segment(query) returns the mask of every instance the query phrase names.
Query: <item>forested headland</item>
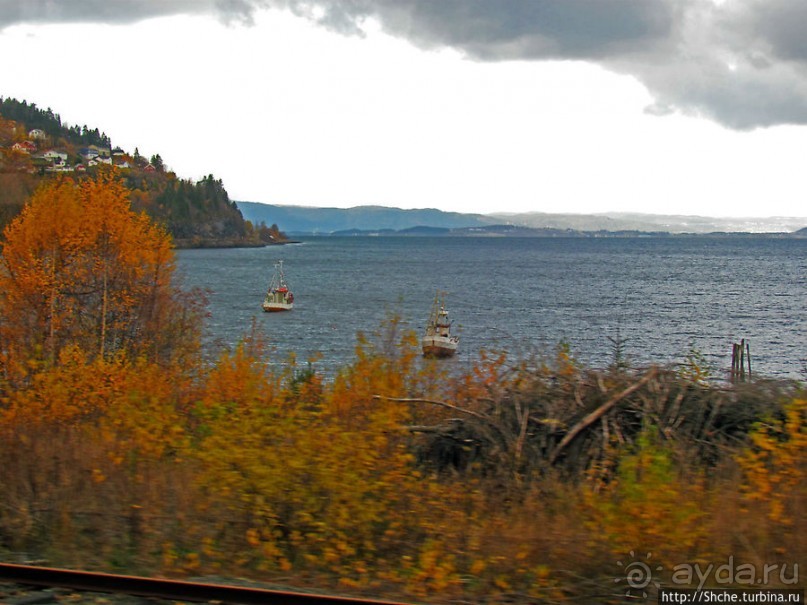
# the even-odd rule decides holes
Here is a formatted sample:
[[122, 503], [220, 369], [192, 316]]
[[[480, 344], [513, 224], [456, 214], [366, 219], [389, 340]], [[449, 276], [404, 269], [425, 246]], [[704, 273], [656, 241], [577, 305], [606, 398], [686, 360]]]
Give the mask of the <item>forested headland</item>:
[[45, 110], [24, 101], [0, 97], [0, 229], [19, 213], [27, 200], [44, 181], [62, 176], [84, 177], [105, 170], [119, 170], [123, 184], [130, 190], [131, 205], [135, 210], [144, 211], [154, 220], [165, 226], [177, 247], [208, 247], [262, 245], [286, 242], [287, 238], [276, 224], [252, 223], [244, 219], [235, 202], [230, 200], [222, 181], [211, 174], [197, 181], [181, 178], [168, 168], [160, 155], [141, 156], [137, 148], [131, 152], [113, 146], [109, 136], [95, 128], [64, 125], [60, 117], [49, 108]]
[[[804, 563], [807, 477], [807, 395], [801, 383], [756, 379], [728, 384], [715, 380], [696, 351], [679, 367], [630, 367], [617, 353], [608, 368], [584, 367], [564, 344], [540, 358], [514, 359], [501, 352], [483, 351], [471, 367], [456, 368], [420, 358], [416, 337], [393, 316], [373, 333], [358, 334], [354, 358], [327, 381], [317, 372], [317, 360], [275, 359], [259, 333], [246, 326], [241, 344], [210, 363], [199, 352], [205, 301], [197, 293], [183, 291], [174, 280], [174, 252], [165, 226], [132, 209], [133, 193], [120, 174], [102, 172], [94, 176], [48, 180], [4, 230], [0, 263], [0, 559], [32, 558], [56, 566], [178, 577], [245, 577], [293, 587], [431, 603], [615, 603], [655, 592], [657, 585], [698, 586], [691, 565], [732, 565], [731, 586], [748, 586], [766, 568], [765, 587], [804, 586], [793, 566]], [[645, 585], [629, 584], [629, 564], [644, 562], [653, 575]], [[719, 586], [724, 577], [711, 575], [705, 585]]]

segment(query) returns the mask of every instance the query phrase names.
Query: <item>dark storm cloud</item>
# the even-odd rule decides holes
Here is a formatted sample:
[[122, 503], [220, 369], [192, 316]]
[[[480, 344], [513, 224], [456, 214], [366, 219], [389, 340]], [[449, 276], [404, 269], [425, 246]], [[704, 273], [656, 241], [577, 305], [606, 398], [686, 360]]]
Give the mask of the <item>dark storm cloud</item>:
[[263, 7], [286, 8], [333, 30], [349, 34], [360, 34], [365, 20], [374, 19], [390, 34], [407, 39], [422, 48], [452, 47], [477, 61], [528, 60], [579, 60], [597, 63], [612, 71], [634, 76], [647, 87], [656, 100], [648, 111], [657, 115], [678, 111], [707, 117], [731, 128], [744, 129], [788, 123], [807, 124], [807, 37], [801, 33], [807, 18], [806, 0], [545, 0], [62, 0], [0, 0], [0, 27], [22, 21], [88, 21], [120, 23], [169, 14], [215, 13], [226, 22], [250, 24], [255, 10]]

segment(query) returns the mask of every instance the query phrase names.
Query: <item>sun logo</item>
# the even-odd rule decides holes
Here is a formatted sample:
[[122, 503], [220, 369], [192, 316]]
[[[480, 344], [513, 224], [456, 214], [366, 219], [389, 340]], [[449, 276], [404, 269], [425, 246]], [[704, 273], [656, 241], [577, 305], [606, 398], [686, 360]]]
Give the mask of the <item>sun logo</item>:
[[[652, 583], [658, 589], [661, 585], [653, 579], [653, 571], [649, 564], [652, 554], [647, 552], [643, 560], [638, 560], [634, 551], [630, 551], [631, 560], [624, 564], [622, 561], [617, 561], [617, 565], [623, 568], [623, 575], [614, 579], [615, 583], [626, 581], [628, 587], [625, 595], [629, 597], [637, 597], [640, 593], [642, 598], [647, 598], [648, 594], [645, 589]], [[663, 567], [659, 565], [654, 569], [657, 571], [662, 571]]]

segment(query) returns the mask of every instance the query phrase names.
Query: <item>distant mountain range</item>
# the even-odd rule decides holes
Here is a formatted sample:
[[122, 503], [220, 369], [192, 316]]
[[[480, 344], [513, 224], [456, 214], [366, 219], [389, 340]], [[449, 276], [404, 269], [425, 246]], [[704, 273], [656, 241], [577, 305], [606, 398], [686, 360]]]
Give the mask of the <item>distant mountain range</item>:
[[275, 224], [290, 236], [318, 234], [325, 235], [382, 234], [419, 235], [472, 235], [476, 234], [533, 236], [552, 236], [594, 232], [604, 232], [626, 235], [644, 233], [700, 234], [713, 233], [793, 233], [807, 228], [807, 218], [774, 217], [770, 218], [720, 218], [674, 215], [659, 215], [635, 213], [569, 214], [527, 213], [467, 214], [430, 209], [404, 209], [375, 206], [359, 206], [347, 209], [277, 205], [252, 202], [236, 202], [244, 217], [254, 224]]
[[268, 225], [275, 224], [289, 235], [314, 234], [330, 234], [352, 230], [369, 231], [395, 231], [417, 227], [431, 227], [450, 229], [491, 225], [500, 221], [481, 215], [456, 213], [430, 209], [407, 210], [377, 206], [360, 206], [347, 209], [276, 205], [251, 202], [236, 202], [244, 218], [257, 225], [263, 222]]

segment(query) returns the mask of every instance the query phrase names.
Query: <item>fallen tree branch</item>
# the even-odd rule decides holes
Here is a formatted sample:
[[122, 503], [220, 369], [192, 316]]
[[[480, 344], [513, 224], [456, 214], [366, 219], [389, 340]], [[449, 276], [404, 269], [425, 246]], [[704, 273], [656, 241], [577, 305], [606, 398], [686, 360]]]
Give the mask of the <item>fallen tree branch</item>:
[[396, 398], [377, 395], [373, 395], [373, 400], [381, 400], [399, 403], [422, 403], [440, 406], [454, 411], [472, 416], [488, 422], [492, 422], [491, 418], [481, 413], [465, 409], [446, 402], [419, 398]]
[[450, 440], [463, 445], [472, 445], [478, 442], [475, 439], [471, 438], [458, 437], [450, 433], [450, 429], [446, 429], [446, 427], [418, 425], [407, 425], [400, 428], [412, 433], [435, 434], [442, 438]]
[[656, 368], [651, 368], [644, 377], [609, 400], [587, 415], [573, 427], [569, 431], [563, 438], [555, 449], [550, 457], [550, 464], [554, 464], [559, 455], [572, 440], [581, 432], [600, 418], [624, 398], [627, 397], [649, 382], [656, 374]]

